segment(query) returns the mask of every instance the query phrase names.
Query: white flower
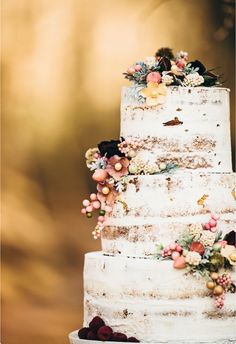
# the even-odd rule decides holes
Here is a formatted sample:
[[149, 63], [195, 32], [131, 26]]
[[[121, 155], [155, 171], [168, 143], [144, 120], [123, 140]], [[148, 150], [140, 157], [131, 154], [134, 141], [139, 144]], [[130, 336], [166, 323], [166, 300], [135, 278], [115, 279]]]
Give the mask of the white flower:
[[162, 82], [166, 84], [167, 85], [171, 85], [173, 82], [174, 81], [173, 76], [166, 74], [162, 76]]
[[149, 58], [148, 56], [145, 60], [145, 63], [149, 69], [153, 67], [156, 63], [156, 61], [155, 57], [151, 56]]
[[213, 246], [214, 242], [215, 242], [216, 234], [217, 233], [214, 233], [208, 230], [203, 230], [203, 231], [200, 238], [200, 242], [205, 246]]
[[185, 259], [188, 264], [196, 266], [199, 265], [199, 264], [201, 260], [201, 255], [197, 252], [193, 251], [189, 251], [186, 256]]
[[195, 239], [200, 237], [200, 236], [203, 231], [202, 225], [199, 223], [195, 223], [197, 224], [191, 224], [188, 230], [191, 236], [192, 235]]
[[187, 75], [186, 76], [184, 80], [185, 87], [186, 86], [188, 86], [193, 87], [198, 86], [204, 83], [204, 78], [197, 72], [193, 72], [195, 73], [191, 73]]

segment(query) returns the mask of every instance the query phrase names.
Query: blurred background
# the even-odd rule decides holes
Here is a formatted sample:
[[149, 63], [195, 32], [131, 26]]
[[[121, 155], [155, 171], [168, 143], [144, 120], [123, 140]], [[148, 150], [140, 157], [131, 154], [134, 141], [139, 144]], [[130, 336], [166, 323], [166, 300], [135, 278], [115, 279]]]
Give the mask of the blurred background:
[[175, 51], [188, 50], [191, 59], [200, 59], [209, 68], [221, 66], [219, 72], [224, 74], [225, 86], [231, 88], [232, 139], [234, 135], [234, 0], [89, 0], [2, 0], [2, 140], [3, 144], [2, 161], [2, 213], [3, 217], [2, 254], [2, 313], [2, 344], [42, 344], [67, 344], [67, 333], [82, 325], [82, 279], [83, 257], [86, 251], [99, 250], [100, 244], [90, 236], [96, 220], [88, 220], [80, 214], [81, 200], [96, 188], [91, 179], [91, 175], [85, 165], [84, 154], [87, 148], [92, 147], [102, 140], [119, 137], [119, 121], [120, 87], [128, 83], [123, 79], [122, 72], [137, 59], [152, 55], [160, 46], [171, 46]]

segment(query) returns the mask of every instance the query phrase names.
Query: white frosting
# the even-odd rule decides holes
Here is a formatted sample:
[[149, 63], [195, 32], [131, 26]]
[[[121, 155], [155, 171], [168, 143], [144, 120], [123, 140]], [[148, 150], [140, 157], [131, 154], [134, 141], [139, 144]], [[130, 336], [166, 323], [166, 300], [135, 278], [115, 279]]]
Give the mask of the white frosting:
[[[225, 234], [235, 228], [236, 218], [235, 219], [236, 207], [236, 203], [232, 193], [235, 186], [235, 174], [187, 172], [178, 172], [178, 173], [147, 176], [131, 176], [127, 178], [127, 186], [126, 191], [122, 192], [119, 198], [126, 204], [126, 208], [123, 203], [117, 202], [110, 217], [105, 221], [105, 228], [102, 233], [102, 248], [105, 253], [132, 256], [147, 256], [156, 253], [156, 245], [159, 243], [168, 244], [178, 239], [181, 234], [190, 224], [196, 223], [205, 224], [210, 218], [210, 212], [221, 215], [218, 227]], [[208, 195], [203, 206], [197, 202], [204, 194]]]
[[210, 343], [218, 340], [220, 344], [227, 339], [236, 339], [236, 335], [233, 330], [235, 323], [233, 315], [236, 310], [236, 301], [233, 294], [227, 294], [224, 310], [216, 310], [213, 300], [208, 295], [208, 290], [205, 285], [205, 280], [185, 275], [185, 270], [177, 270], [173, 268], [171, 261], [158, 261], [154, 259], [139, 259], [105, 256], [98, 252], [86, 254], [84, 271], [85, 309], [84, 325], [87, 326], [93, 316], [99, 315], [116, 331], [125, 333], [129, 336], [133, 335], [142, 341], [152, 343], [168, 343], [172, 340], [182, 343], [199, 343], [203, 342]]
[[[175, 241], [191, 223], [204, 223], [208, 221], [210, 212], [222, 215], [217, 225], [224, 234], [232, 230], [235, 223], [236, 204], [232, 192], [235, 186], [235, 176], [232, 172], [231, 159], [229, 119], [229, 93], [227, 89], [198, 87], [194, 88], [168, 87], [168, 94], [164, 105], [153, 108], [146, 107], [139, 99], [136, 87], [129, 87], [122, 90], [121, 117], [121, 137], [139, 137], [145, 140], [145, 146], [137, 152], [143, 160], [152, 162], [175, 161], [181, 167], [176, 173], [147, 176], [127, 176], [127, 188], [121, 194], [110, 217], [106, 221], [102, 236], [102, 247], [104, 252], [115, 256], [104, 255], [100, 252], [86, 254], [84, 272], [84, 323], [86, 327], [95, 315], [101, 316], [114, 331], [123, 332], [130, 336], [135, 336], [143, 343], [194, 344], [206, 343], [219, 344], [236, 342], [235, 325], [236, 300], [233, 294], [227, 294], [224, 310], [217, 310], [205, 284], [205, 280], [186, 275], [186, 270], [175, 270], [171, 261], [158, 261], [154, 259], [145, 259], [139, 257], [155, 255], [158, 242], [165, 244]], [[162, 125], [177, 116], [184, 124], [170, 127]], [[204, 194], [207, 195], [204, 206], [197, 203]]]
[[[230, 129], [229, 106], [229, 90], [225, 88], [213, 88], [197, 87], [193, 88], [177, 87], [168, 87], [168, 92], [165, 103], [161, 106], [151, 108], [140, 102], [138, 95], [140, 87], [124, 87], [122, 91], [121, 110], [121, 136], [125, 137], [134, 136], [154, 141], [148, 150], [148, 143], [142, 148], [138, 154], [144, 161], [158, 161], [161, 159], [167, 161], [177, 161], [181, 167], [193, 169], [230, 172], [232, 171], [231, 158]], [[172, 126], [165, 126], [162, 124], [177, 117], [184, 123], [182, 125]]]

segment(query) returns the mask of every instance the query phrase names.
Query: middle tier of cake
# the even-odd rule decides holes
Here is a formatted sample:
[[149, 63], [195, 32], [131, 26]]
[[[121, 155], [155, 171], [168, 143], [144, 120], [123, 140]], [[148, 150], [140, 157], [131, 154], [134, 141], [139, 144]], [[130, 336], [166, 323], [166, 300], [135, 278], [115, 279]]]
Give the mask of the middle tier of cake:
[[105, 227], [102, 232], [102, 249], [104, 253], [113, 255], [117, 254], [134, 257], [150, 256], [156, 253], [156, 247], [158, 243], [168, 244], [178, 239], [182, 232], [188, 228], [191, 224], [205, 224], [209, 219], [210, 213], [219, 214], [221, 219], [218, 222], [218, 227], [225, 234], [229, 232], [235, 228], [235, 214], [236, 210], [235, 193], [235, 174], [231, 173], [221, 173], [177, 172], [172, 174], [161, 174], [149, 176], [145, 175], [131, 176], [126, 178], [125, 188], [117, 200], [112, 213], [107, 219], [105, 223]]

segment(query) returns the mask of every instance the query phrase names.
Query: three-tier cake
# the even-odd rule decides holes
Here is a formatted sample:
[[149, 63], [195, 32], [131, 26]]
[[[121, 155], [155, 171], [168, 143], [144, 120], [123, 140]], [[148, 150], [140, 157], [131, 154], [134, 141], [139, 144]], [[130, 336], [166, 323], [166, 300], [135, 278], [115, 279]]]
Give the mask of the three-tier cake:
[[[235, 234], [235, 175], [232, 171], [230, 137], [229, 102], [229, 89], [216, 87], [220, 80], [199, 61], [187, 62], [187, 53], [181, 51], [175, 58], [169, 48], [161, 48], [154, 57], [130, 66], [125, 76], [134, 82], [133, 86], [123, 88], [121, 102], [121, 127], [120, 140], [105, 141], [86, 153], [87, 165], [93, 172], [93, 178], [97, 183], [97, 192], [90, 195], [90, 199], [84, 199], [82, 213], [91, 218], [94, 211], [99, 211], [98, 223], [93, 233], [95, 238], [101, 237], [102, 252], [86, 253], [84, 271], [84, 330], [78, 334], [83, 339], [119, 341], [136, 340], [145, 343], [232, 343], [236, 340], [234, 317], [236, 313], [234, 270], [236, 263]], [[104, 321], [97, 328], [89, 325], [95, 317]], [[100, 333], [106, 333], [106, 327], [110, 329], [104, 337]]]

